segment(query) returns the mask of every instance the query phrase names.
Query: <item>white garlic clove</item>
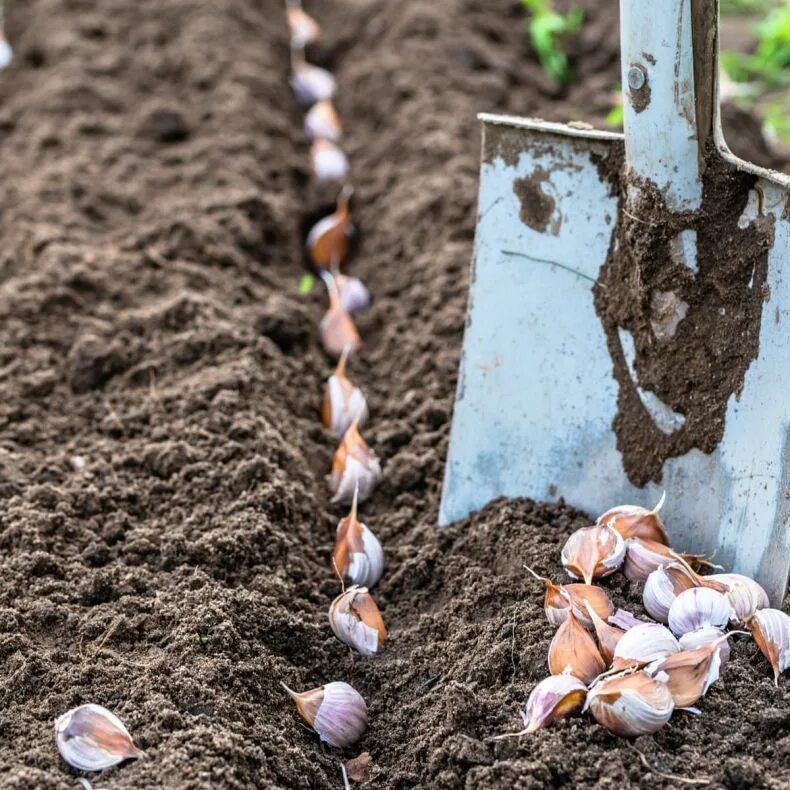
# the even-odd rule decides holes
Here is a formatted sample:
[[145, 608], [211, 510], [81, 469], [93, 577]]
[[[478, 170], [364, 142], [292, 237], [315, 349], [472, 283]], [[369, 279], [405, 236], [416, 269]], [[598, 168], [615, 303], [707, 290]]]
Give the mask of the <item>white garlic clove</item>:
[[663, 659], [678, 652], [679, 648], [677, 640], [666, 627], [657, 623], [642, 623], [629, 629], [620, 639], [615, 649], [612, 665], [614, 669], [625, 669], [631, 667], [640, 667], [660, 659]]
[[673, 697], [667, 685], [658, 678], [650, 677], [644, 670], [632, 673], [612, 676], [599, 680], [588, 692], [585, 709], [590, 711], [598, 723], [614, 734], [624, 737], [634, 737], [654, 733], [668, 722], [674, 709]]
[[595, 525], [576, 530], [568, 539], [562, 549], [561, 560], [564, 568], [574, 578], [582, 578], [586, 584], [591, 584], [593, 579], [606, 576], [614, 572], [622, 564], [625, 554], [625, 545], [621, 535], [608, 525]]
[[334, 456], [331, 472], [328, 478], [329, 487], [333, 494], [332, 502], [349, 503], [357, 499], [361, 502], [368, 498], [381, 477], [381, 468], [378, 458], [361, 437], [358, 430], [358, 423], [356, 419], [345, 433]]
[[766, 592], [756, 581], [744, 575], [733, 573], [720, 573], [703, 577], [708, 581], [714, 581], [723, 584], [727, 589], [726, 594], [733, 611], [733, 620], [737, 623], [744, 623], [753, 616], [756, 611], [771, 606]]
[[586, 683], [590, 683], [606, 670], [606, 665], [599, 651], [595, 641], [573, 612], [569, 610], [566, 619], [560, 626], [550, 644], [548, 659], [549, 670], [553, 675], [570, 674]]
[[677, 562], [672, 564], [660, 567], [650, 573], [645, 583], [643, 591], [643, 604], [649, 615], [659, 622], [667, 623], [670, 606], [681, 592], [696, 586], [696, 582], [685, 567]]
[[99, 771], [118, 764], [125, 760], [144, 756], [144, 752], [135, 746], [128, 731], [122, 722], [110, 711], [100, 705], [89, 703], [70, 710], [58, 718], [55, 723], [55, 738], [58, 749], [62, 757], [69, 765], [78, 770], [89, 771]]
[[547, 726], [557, 720], [571, 716], [581, 711], [586, 700], [587, 690], [585, 684], [575, 677], [569, 674], [562, 674], [549, 676], [537, 684], [530, 694], [526, 706], [526, 711], [522, 714], [525, 726], [523, 733], [530, 733]]
[[293, 0], [289, 0], [286, 11], [292, 46], [301, 49], [317, 40], [320, 35], [320, 27], [314, 18], [307, 14], [302, 8], [300, 3]]
[[656, 506], [651, 510], [639, 506], [625, 505], [616, 506], [607, 511], [597, 519], [597, 524], [608, 524], [621, 534], [624, 540], [633, 537], [646, 538], [669, 546], [669, 540], [659, 515], [660, 510], [664, 503], [666, 496], [665, 492]]
[[300, 58], [296, 58], [293, 65], [293, 71], [290, 81], [298, 102], [304, 106], [310, 106], [319, 101], [331, 99], [335, 94], [337, 87], [336, 81], [331, 73], [324, 69], [308, 63]]
[[350, 163], [342, 149], [333, 142], [325, 139], [315, 139], [312, 144], [309, 152], [310, 170], [316, 180], [326, 182], [343, 182], [347, 177], [350, 171]]
[[363, 312], [369, 308], [371, 301], [370, 293], [359, 278], [337, 273], [335, 277], [339, 293], [341, 306], [349, 313]]
[[335, 545], [332, 558], [335, 571], [343, 578], [348, 578], [353, 584], [372, 588], [382, 576], [384, 565], [384, 556], [381, 544], [369, 528], [357, 519], [357, 498], [355, 494], [349, 515], [340, 521], [337, 527]]
[[726, 664], [729, 659], [731, 652], [729, 642], [720, 638], [725, 634], [721, 629], [710, 626], [703, 627], [689, 632], [679, 637], [678, 641], [681, 651], [687, 651], [706, 646], [714, 642], [718, 644], [718, 652], [722, 667]]
[[589, 616], [592, 620], [600, 652], [607, 666], [612, 664], [617, 646], [626, 632], [605, 622], [591, 606], [587, 601], [587, 608]]
[[780, 675], [790, 667], [790, 617], [783, 611], [771, 608], [764, 608], [757, 611], [747, 624], [760, 650], [770, 663], [774, 673], [775, 684], [778, 686]]
[[357, 742], [367, 728], [368, 714], [366, 703], [360, 694], [350, 685], [344, 682], [331, 682], [323, 686], [301, 693], [294, 692], [281, 682], [283, 687], [295, 702], [300, 715], [315, 731], [323, 741], [336, 748], [344, 748]]
[[332, 629], [338, 639], [353, 648], [363, 656], [374, 656], [387, 637], [387, 631], [377, 605], [366, 587], [354, 585], [343, 592], [331, 603], [329, 614], [329, 621]]
[[5, 36], [0, 33], [0, 70], [7, 68], [11, 63], [13, 59], [13, 51]]
[[322, 406], [322, 420], [324, 427], [329, 428], [336, 437], [341, 439], [355, 419], [361, 427], [368, 418], [368, 409], [366, 400], [360, 388], [354, 385], [347, 377], [345, 373], [348, 353], [344, 351], [332, 376], [328, 379]]
[[316, 103], [305, 113], [304, 130], [307, 137], [312, 140], [323, 139], [335, 142], [339, 141], [343, 132], [341, 122], [333, 103], [329, 100], [324, 100]]
[[726, 627], [732, 615], [732, 610], [728, 600], [724, 594], [706, 587], [694, 587], [680, 593], [671, 604], [668, 615], [668, 624], [674, 635], [679, 636], [706, 626], [711, 626], [722, 629]]

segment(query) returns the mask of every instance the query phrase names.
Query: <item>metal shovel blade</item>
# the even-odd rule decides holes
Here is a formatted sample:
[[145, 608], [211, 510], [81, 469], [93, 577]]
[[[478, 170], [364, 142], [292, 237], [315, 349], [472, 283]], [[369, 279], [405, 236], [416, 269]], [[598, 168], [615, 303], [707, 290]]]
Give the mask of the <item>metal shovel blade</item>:
[[[715, 563], [760, 580], [775, 606], [784, 598], [790, 564], [790, 179], [736, 159], [721, 137], [715, 76], [716, 6], [715, 2], [621, 0], [625, 135], [533, 120], [484, 115], [478, 219], [468, 313], [439, 521], [444, 524], [464, 516], [500, 496], [563, 500], [595, 516], [617, 503], [652, 506], [667, 492], [662, 516], [676, 549], [709, 555]], [[644, 292], [631, 313], [619, 311], [618, 290], [644, 277]], [[741, 277], [735, 293], [724, 289], [718, 267]], [[720, 242], [722, 260], [697, 259], [697, 252]], [[722, 219], [711, 207], [720, 196], [731, 213]], [[721, 402], [701, 406], [701, 393]], [[732, 316], [742, 309], [746, 317], [739, 324]]]

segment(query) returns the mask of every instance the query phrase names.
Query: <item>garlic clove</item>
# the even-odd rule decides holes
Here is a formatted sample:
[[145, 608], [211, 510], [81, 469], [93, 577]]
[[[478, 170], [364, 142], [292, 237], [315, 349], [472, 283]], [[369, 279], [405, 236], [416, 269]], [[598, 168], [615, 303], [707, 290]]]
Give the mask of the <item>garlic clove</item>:
[[548, 621], [555, 626], [560, 626], [567, 616], [568, 611], [572, 607], [575, 615], [587, 629], [593, 629], [593, 623], [587, 611], [587, 603], [603, 618], [609, 617], [614, 611], [613, 604], [604, 590], [594, 585], [576, 584], [559, 585], [554, 583], [549, 579], [538, 575], [528, 566], [524, 567], [545, 586], [544, 609]]
[[0, 70], [3, 70], [9, 66], [13, 59], [13, 51], [4, 34], [0, 33]]
[[600, 652], [607, 666], [612, 664], [617, 646], [620, 640], [626, 632], [609, 624], [604, 620], [599, 615], [587, 601], [587, 608], [589, 616], [592, 620]]
[[58, 749], [62, 757], [69, 765], [78, 770], [89, 771], [99, 771], [127, 760], [144, 756], [144, 752], [135, 746], [128, 731], [122, 722], [110, 711], [100, 705], [89, 703], [70, 710], [58, 718], [55, 723], [55, 738]]
[[639, 506], [625, 505], [617, 506], [607, 511], [598, 518], [596, 524], [607, 524], [611, 526], [626, 540], [632, 537], [646, 538], [669, 546], [669, 540], [659, 515], [660, 510], [664, 503], [666, 496], [665, 492], [656, 506], [651, 510]]
[[346, 262], [350, 249], [349, 240], [354, 231], [350, 216], [349, 201], [352, 191], [351, 186], [344, 186], [338, 197], [336, 209], [333, 213], [319, 220], [308, 232], [306, 242], [306, 249], [313, 263], [320, 268], [336, 269]]
[[722, 629], [726, 627], [732, 615], [732, 609], [728, 600], [724, 594], [706, 587], [695, 587], [679, 593], [669, 608], [668, 617], [668, 624], [674, 635], [679, 636], [706, 626], [711, 626]]
[[320, 324], [320, 333], [323, 346], [328, 353], [334, 356], [340, 356], [344, 353], [348, 354], [359, 350], [362, 346], [362, 341], [353, 320], [347, 311], [342, 306], [338, 289], [334, 279], [328, 272], [322, 270], [321, 274], [327, 286], [330, 302], [329, 307]]
[[373, 656], [387, 639], [387, 631], [377, 605], [366, 587], [354, 585], [343, 592], [331, 603], [329, 614], [329, 621], [332, 629], [338, 639], [353, 648], [363, 656]]
[[347, 177], [350, 171], [350, 163], [342, 149], [333, 142], [325, 139], [315, 139], [311, 145], [309, 153], [310, 169], [312, 174], [317, 181], [330, 181], [343, 182]]
[[374, 586], [380, 580], [384, 566], [384, 558], [382, 546], [370, 529], [357, 519], [357, 498], [355, 494], [349, 515], [338, 523], [333, 554], [333, 567], [341, 578], [349, 578], [353, 584], [368, 587]]
[[611, 574], [622, 564], [625, 554], [625, 545], [621, 535], [608, 525], [596, 525], [576, 530], [568, 539], [562, 549], [561, 560], [567, 572], [574, 578], [582, 578], [586, 584], [591, 584], [592, 580]]
[[732, 608], [734, 622], [741, 623], [745, 622], [753, 616], [756, 611], [771, 606], [766, 592], [756, 581], [744, 575], [733, 573], [722, 573], [720, 574], [712, 574], [703, 578], [709, 582], [713, 581], [723, 584], [726, 588], [726, 594]]
[[643, 591], [643, 604], [649, 615], [659, 622], [666, 624], [668, 620], [669, 608], [680, 593], [697, 585], [690, 572], [681, 563], [672, 563], [666, 566], [662, 566], [651, 572], [647, 578]]
[[659, 679], [651, 677], [644, 670], [600, 679], [588, 692], [585, 709], [590, 711], [598, 723], [614, 734], [624, 737], [635, 737], [656, 732], [669, 721], [675, 706], [672, 695], [666, 684]]
[[361, 312], [369, 308], [371, 301], [370, 293], [359, 278], [338, 273], [334, 274], [342, 307], [349, 313]]
[[328, 478], [328, 485], [333, 494], [332, 502], [350, 503], [358, 498], [360, 502], [365, 501], [370, 495], [381, 477], [381, 469], [379, 460], [360, 435], [358, 429], [358, 420], [355, 419], [344, 435], [334, 457], [331, 472]]
[[569, 610], [566, 619], [560, 626], [550, 644], [548, 662], [550, 672], [554, 675], [569, 673], [585, 683], [590, 683], [607, 668], [594, 640], [573, 612]]
[[580, 680], [569, 674], [561, 674], [548, 677], [538, 683], [529, 695], [525, 711], [522, 715], [525, 726], [523, 734], [530, 733], [548, 726], [555, 721], [569, 717], [581, 711], [586, 700], [587, 688]]
[[291, 46], [301, 49], [317, 40], [320, 35], [320, 27], [316, 20], [306, 13], [302, 8], [300, 3], [290, 0], [286, 9], [287, 21], [290, 33], [291, 41]]
[[341, 122], [333, 103], [329, 100], [324, 100], [316, 103], [305, 113], [304, 128], [306, 136], [312, 140], [322, 139], [337, 142], [342, 136], [343, 132]]
[[783, 611], [771, 608], [763, 608], [756, 612], [747, 624], [760, 650], [769, 662], [773, 670], [775, 682], [778, 688], [779, 676], [790, 667], [790, 617]]
[[344, 748], [358, 741], [367, 728], [368, 714], [366, 703], [360, 694], [351, 686], [344, 682], [331, 682], [323, 686], [301, 693], [294, 692], [283, 683], [280, 683], [296, 704], [298, 713], [316, 732], [323, 741], [336, 748]]
[[322, 424], [338, 438], [342, 438], [352, 423], [356, 420], [360, 428], [368, 418], [368, 409], [366, 400], [360, 388], [355, 386], [346, 376], [347, 348], [341, 356], [334, 373], [328, 378], [322, 408]]
[[717, 642], [718, 650], [722, 668], [729, 659], [731, 652], [729, 642], [720, 638], [725, 634], [722, 630], [711, 626], [703, 626], [703, 627], [687, 633], [679, 637], [678, 641], [681, 651], [688, 651]]
[[657, 623], [641, 623], [627, 630], [617, 643], [613, 656], [612, 668], [619, 670], [643, 666], [657, 660], [663, 659], [678, 652], [679, 648], [678, 642], [671, 632], [664, 626]]
[[294, 53], [290, 83], [298, 102], [304, 106], [310, 106], [319, 101], [331, 99], [336, 93], [337, 85], [333, 76], [329, 71], [306, 62], [302, 56]]

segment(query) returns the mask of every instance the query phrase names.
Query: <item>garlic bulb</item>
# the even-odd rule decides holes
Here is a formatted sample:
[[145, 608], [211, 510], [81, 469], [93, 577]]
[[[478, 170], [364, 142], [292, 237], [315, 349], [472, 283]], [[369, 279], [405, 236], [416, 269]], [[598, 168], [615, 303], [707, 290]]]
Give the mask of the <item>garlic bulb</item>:
[[760, 650], [770, 663], [774, 673], [775, 683], [778, 687], [779, 675], [790, 667], [790, 616], [780, 610], [769, 608], [764, 608], [757, 611], [747, 624]]
[[358, 430], [358, 421], [354, 420], [344, 435], [334, 457], [331, 472], [328, 478], [328, 485], [333, 494], [332, 502], [348, 503], [355, 500], [363, 501], [369, 497], [381, 476], [381, 468], [378, 458], [361, 437]]
[[658, 568], [650, 573], [645, 583], [643, 591], [643, 601], [645, 609], [651, 617], [662, 623], [667, 623], [669, 608], [679, 594], [685, 590], [695, 587], [696, 583], [684, 566], [678, 563], [674, 563]]
[[294, 54], [293, 58], [292, 73], [290, 81], [298, 102], [304, 106], [309, 106], [319, 101], [331, 99], [335, 94], [337, 87], [336, 81], [329, 71], [306, 62], [302, 56]]
[[620, 640], [626, 632], [618, 628], [605, 622], [587, 602], [587, 607], [588, 613], [592, 621], [598, 643], [599, 650], [606, 664], [610, 665], [613, 661], [616, 648]]
[[362, 391], [349, 380], [346, 375], [347, 349], [341, 356], [334, 373], [328, 378], [322, 408], [322, 422], [337, 438], [341, 438], [356, 419], [358, 426], [362, 426], [368, 417], [368, 409], [366, 400]]
[[577, 530], [569, 537], [562, 549], [561, 560], [567, 572], [574, 578], [583, 578], [586, 584], [591, 584], [592, 580], [613, 573], [622, 563], [625, 553], [625, 547], [622, 537], [609, 525], [596, 525]]
[[338, 523], [333, 554], [333, 563], [335, 571], [342, 577], [349, 578], [353, 584], [368, 587], [374, 586], [380, 580], [384, 566], [384, 558], [382, 546], [370, 529], [363, 523], [357, 520], [357, 498], [355, 494], [350, 514]]
[[55, 738], [58, 749], [62, 757], [69, 765], [78, 770], [89, 771], [99, 771], [129, 759], [142, 757], [145, 753], [135, 746], [128, 731], [122, 722], [110, 711], [100, 705], [89, 703], [70, 710], [58, 718], [55, 723]]
[[596, 523], [610, 525], [626, 540], [632, 537], [644, 538], [669, 546], [669, 540], [661, 520], [658, 514], [665, 501], [665, 492], [656, 506], [651, 510], [639, 506], [625, 505], [617, 506], [607, 511], [599, 517]]
[[350, 171], [350, 163], [342, 149], [333, 142], [325, 139], [315, 139], [311, 145], [309, 153], [310, 169], [316, 181], [332, 181], [341, 182], [346, 179]]
[[753, 616], [756, 611], [771, 606], [768, 597], [764, 589], [754, 580], [744, 575], [733, 573], [714, 574], [704, 577], [707, 581], [714, 581], [723, 584], [727, 589], [726, 594], [732, 608], [735, 622], [744, 622]]
[[320, 324], [320, 333], [323, 346], [328, 353], [334, 356], [339, 356], [358, 351], [362, 345], [362, 340], [352, 319], [341, 303], [338, 289], [334, 279], [328, 272], [322, 270], [321, 274], [327, 287], [329, 298], [329, 307]]
[[550, 672], [555, 675], [569, 673], [585, 683], [590, 683], [599, 675], [607, 669], [594, 640], [573, 612], [569, 610], [566, 619], [560, 626], [551, 642], [549, 649], [548, 663]]
[[725, 634], [722, 630], [711, 626], [703, 626], [703, 627], [687, 633], [679, 637], [678, 641], [681, 651], [689, 651], [716, 642], [722, 668], [726, 664], [729, 659], [731, 652], [729, 642], [720, 638]]
[[671, 604], [668, 615], [668, 625], [676, 637], [709, 625], [724, 630], [730, 619], [732, 610], [727, 597], [723, 594], [712, 589], [704, 587], [694, 587], [680, 593]]
[[624, 633], [615, 648], [612, 666], [616, 669], [625, 669], [631, 667], [639, 667], [657, 660], [665, 658], [678, 652], [679, 648], [678, 642], [667, 628], [657, 623], [644, 623], [633, 627]]
[[341, 304], [344, 310], [350, 313], [365, 311], [370, 306], [371, 298], [368, 290], [359, 278], [345, 275], [336, 272], [334, 275], [338, 290]]
[[585, 710], [589, 709], [597, 722], [614, 734], [624, 737], [635, 737], [655, 732], [668, 722], [674, 709], [673, 697], [668, 687], [659, 677], [653, 679], [644, 670], [628, 674], [623, 674], [600, 679], [588, 692]]
[[316, 21], [303, 10], [298, 0], [288, 0], [286, 11], [292, 46], [301, 49], [311, 43], [315, 42], [320, 36], [320, 27]]
[[580, 680], [569, 674], [562, 674], [549, 676], [537, 684], [530, 694], [526, 706], [526, 710], [522, 715], [525, 727], [521, 734], [530, 733], [547, 726], [557, 720], [571, 716], [580, 711], [584, 704], [587, 693], [587, 687]]
[[544, 609], [548, 621], [555, 626], [559, 626], [565, 621], [568, 611], [572, 608], [576, 616], [586, 628], [592, 629], [593, 622], [588, 613], [587, 608], [588, 603], [601, 618], [608, 618], [613, 613], [613, 604], [604, 590], [596, 586], [577, 583], [562, 585], [555, 584], [548, 578], [539, 576], [529, 566], [524, 567], [545, 586]]
[[329, 100], [324, 100], [316, 103], [306, 112], [304, 122], [304, 130], [307, 137], [312, 140], [321, 139], [337, 142], [342, 136], [342, 125], [333, 103]]
[[359, 739], [367, 728], [368, 720], [367, 706], [361, 695], [351, 686], [344, 682], [331, 682], [323, 686], [301, 693], [294, 692], [283, 683], [280, 683], [296, 704], [298, 713], [316, 732], [323, 741], [334, 747], [344, 748], [353, 744]]
[[331, 214], [321, 219], [309, 230], [306, 241], [306, 249], [313, 263], [320, 268], [336, 269], [344, 264], [349, 255], [350, 247], [349, 239], [354, 232], [350, 214], [349, 202], [353, 189], [349, 186], [344, 186], [339, 195], [337, 201], [336, 210]]
[[374, 656], [387, 637], [387, 631], [377, 605], [366, 587], [355, 585], [342, 592], [332, 603], [329, 612], [329, 621], [332, 629], [338, 639], [353, 648], [363, 656]]

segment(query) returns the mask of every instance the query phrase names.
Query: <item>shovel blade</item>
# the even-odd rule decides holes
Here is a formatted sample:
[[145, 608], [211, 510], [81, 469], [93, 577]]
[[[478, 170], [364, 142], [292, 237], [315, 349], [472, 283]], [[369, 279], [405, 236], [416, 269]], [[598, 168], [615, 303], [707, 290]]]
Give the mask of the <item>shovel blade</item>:
[[[768, 284], [771, 296], [761, 323], [759, 356], [748, 369], [742, 391], [728, 402], [724, 438], [711, 455], [695, 450], [665, 462], [661, 483], [635, 487], [626, 476], [613, 427], [619, 393], [604, 329], [594, 307], [595, 281], [612, 245], [618, 210], [617, 170], [622, 154], [622, 136], [521, 119], [485, 116], [477, 230], [467, 320], [439, 520], [441, 525], [459, 519], [501, 496], [553, 501], [560, 498], [594, 516], [616, 504], [654, 505], [666, 489], [667, 499], [662, 515], [676, 549], [704, 554], [728, 569], [759, 579], [776, 606], [783, 598], [790, 569], [790, 407], [786, 381], [790, 372], [790, 273], [784, 274], [781, 266], [790, 259], [790, 213], [785, 185], [769, 178], [759, 178], [763, 210], [774, 215], [774, 245], [768, 256]], [[679, 418], [656, 408], [652, 413], [657, 424]]]

